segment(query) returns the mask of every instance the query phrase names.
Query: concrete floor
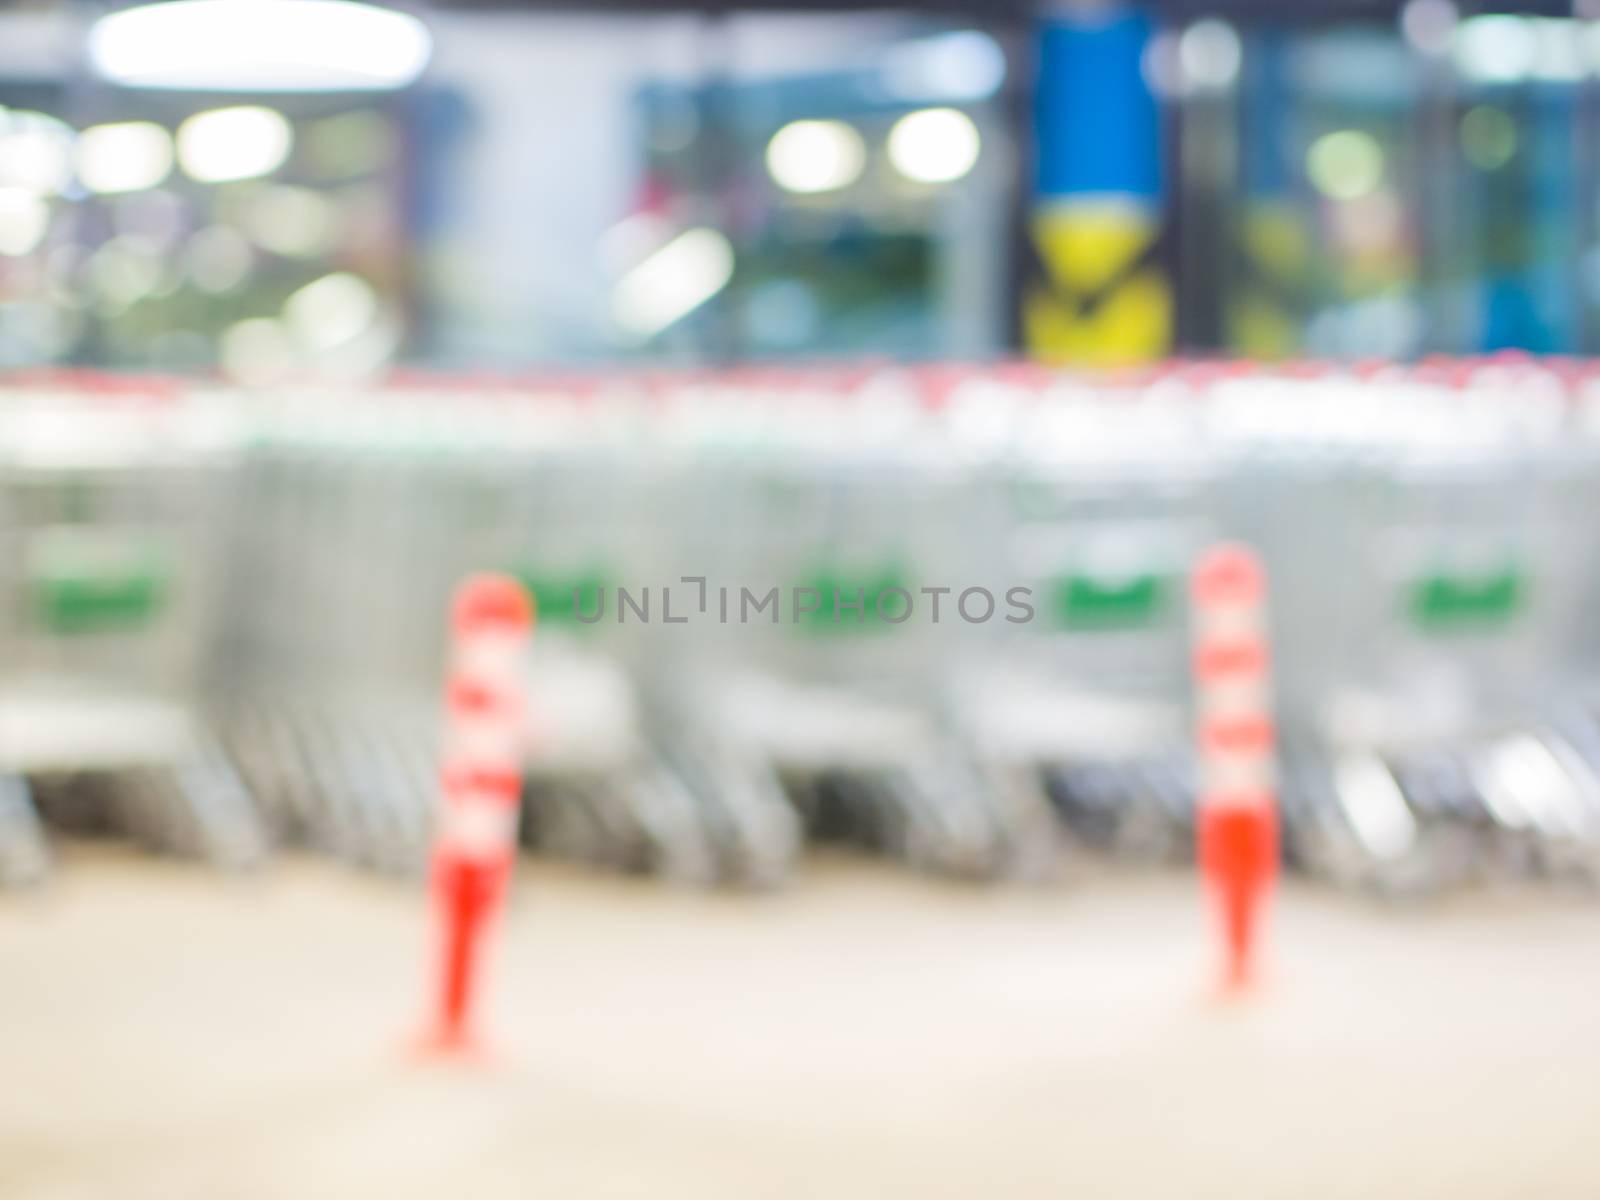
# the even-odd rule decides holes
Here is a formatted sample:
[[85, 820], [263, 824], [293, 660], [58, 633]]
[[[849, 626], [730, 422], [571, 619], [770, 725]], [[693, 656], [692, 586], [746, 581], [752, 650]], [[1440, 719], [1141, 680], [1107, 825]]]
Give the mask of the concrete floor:
[[493, 978], [495, 1058], [485, 1066], [418, 1064], [405, 1055], [428, 944], [419, 894], [313, 863], [288, 863], [257, 883], [228, 883], [197, 869], [78, 850], [45, 897], [0, 899], [0, 1197], [10, 1200], [254, 1200], [261, 1198], [566, 1198], [1213, 1197], [1591, 1197], [1600, 1191], [1600, 905], [1553, 897], [1495, 896], [1399, 915], [1308, 888], [1281, 895], [1271, 979], [1252, 1003], [1229, 1004], [1210, 994], [1197, 896], [1184, 879], [1097, 879], [1047, 893], [986, 891], [929, 882], [873, 865], [820, 865], [789, 893], [767, 898], [683, 893], [526, 863]]

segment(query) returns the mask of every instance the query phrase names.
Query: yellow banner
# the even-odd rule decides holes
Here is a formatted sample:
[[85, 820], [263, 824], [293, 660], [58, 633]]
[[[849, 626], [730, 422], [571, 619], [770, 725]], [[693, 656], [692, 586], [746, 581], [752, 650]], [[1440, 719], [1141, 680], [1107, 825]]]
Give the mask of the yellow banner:
[[1030, 232], [1047, 278], [1031, 284], [1023, 304], [1023, 336], [1030, 355], [1047, 362], [1119, 365], [1156, 360], [1169, 352], [1172, 343], [1173, 291], [1159, 263], [1148, 260], [1160, 227], [1155, 215], [1137, 206], [1113, 203], [1058, 202], [1035, 213]]

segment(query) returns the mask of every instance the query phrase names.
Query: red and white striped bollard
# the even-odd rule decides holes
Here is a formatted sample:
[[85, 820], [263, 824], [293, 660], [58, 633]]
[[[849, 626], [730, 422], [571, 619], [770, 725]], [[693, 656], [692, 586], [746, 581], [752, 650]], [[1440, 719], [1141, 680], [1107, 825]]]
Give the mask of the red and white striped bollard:
[[520, 583], [503, 575], [479, 574], [465, 579], [456, 591], [452, 608], [452, 644], [445, 699], [445, 726], [441, 749], [441, 802], [431, 864], [431, 884], [441, 939], [432, 1024], [425, 1038], [425, 1048], [449, 1053], [473, 1049], [471, 1018], [487, 932], [502, 907], [515, 857], [521, 794], [525, 701], [524, 669], [534, 617], [532, 600]]
[[1276, 733], [1272, 710], [1269, 637], [1266, 621], [1266, 574], [1258, 555], [1248, 547], [1230, 543], [1211, 547], [1198, 560], [1191, 579], [1198, 785], [1196, 801], [1197, 855], [1203, 881], [1214, 897], [1221, 918], [1225, 984], [1237, 988], [1253, 978], [1266, 900], [1278, 866]]

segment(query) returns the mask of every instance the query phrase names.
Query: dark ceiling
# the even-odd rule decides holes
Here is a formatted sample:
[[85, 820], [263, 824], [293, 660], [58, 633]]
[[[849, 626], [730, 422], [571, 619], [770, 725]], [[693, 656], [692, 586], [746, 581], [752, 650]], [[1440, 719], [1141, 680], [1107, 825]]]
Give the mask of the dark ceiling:
[[[680, 0], [432, 0], [438, 6], [459, 9], [486, 8], [559, 11], [570, 13], [603, 11], [621, 13], [703, 12], [710, 14], [787, 11], [806, 12], [883, 11], [921, 12], [971, 18], [1010, 19], [1068, 7], [1059, 0], [904, 0], [900, 3], [873, 0], [701, 0], [697, 3]], [[1394, 18], [1404, 0], [1143, 0], [1146, 6], [1159, 13], [1183, 17], [1209, 15], [1236, 15], [1258, 20], [1298, 21], [1344, 17]], [[1458, 0], [1457, 6], [1464, 15], [1510, 12], [1556, 16], [1571, 16], [1572, 0]]]
[[[373, 0], [413, 9], [549, 11], [571, 15], [587, 13], [634, 14], [701, 13], [712, 15], [746, 12], [922, 12], [931, 16], [980, 21], [1009, 22], [1076, 6], [1063, 0]], [[1296, 23], [1355, 18], [1393, 20], [1405, 0], [1135, 0], [1165, 17], [1231, 16], [1246, 20]], [[1553, 16], [1572, 16], [1573, 0], [1455, 0], [1463, 15], [1512, 12]], [[75, 0], [0, 0], [0, 10], [50, 9], [70, 4]], [[84, 8], [116, 8], [129, 0], [77, 0]], [[1075, 7], [1092, 8], [1095, 0], [1084, 0]]]

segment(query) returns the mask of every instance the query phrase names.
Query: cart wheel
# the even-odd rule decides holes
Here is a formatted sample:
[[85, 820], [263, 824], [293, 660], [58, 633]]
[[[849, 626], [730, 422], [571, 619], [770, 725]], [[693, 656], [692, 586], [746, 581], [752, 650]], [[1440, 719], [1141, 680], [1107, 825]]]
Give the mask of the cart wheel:
[[714, 844], [724, 874], [742, 886], [763, 890], [779, 887], [791, 878], [803, 847], [803, 829], [799, 815], [769, 762], [713, 744], [680, 745], [663, 759], [668, 768], [693, 795]]
[[632, 778], [618, 780], [632, 815], [648, 840], [650, 859], [656, 874], [671, 882], [704, 887], [717, 882], [718, 870], [712, 840], [692, 793], [672, 771], [659, 764], [642, 771]]
[[983, 771], [1000, 814], [1005, 846], [998, 876], [1006, 882], [1030, 886], [1042, 886], [1057, 883], [1063, 878], [1070, 853], [1068, 838], [1047, 791], [1042, 773], [1033, 766], [992, 766]]
[[247, 788], [221, 747], [207, 739], [201, 746], [195, 759], [172, 768], [175, 792], [194, 834], [198, 854], [228, 870], [249, 870], [261, 866], [269, 856], [270, 844], [266, 826]]

